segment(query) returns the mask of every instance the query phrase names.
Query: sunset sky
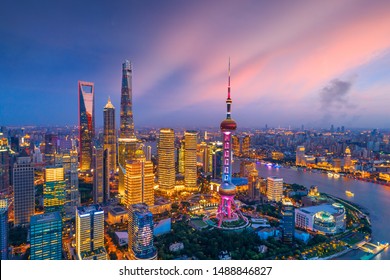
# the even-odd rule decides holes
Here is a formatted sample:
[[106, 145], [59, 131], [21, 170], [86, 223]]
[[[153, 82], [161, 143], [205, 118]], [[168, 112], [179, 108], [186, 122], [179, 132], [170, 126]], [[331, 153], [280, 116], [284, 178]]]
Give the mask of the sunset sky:
[[116, 109], [119, 124], [121, 65], [126, 58], [133, 62], [133, 106], [135, 127], [217, 126], [225, 116], [228, 59], [231, 57], [232, 115], [240, 127], [288, 126], [325, 127], [331, 126], [390, 128], [390, 1], [345, 0], [325, 1], [151, 1], [18, 1], [4, 0], [0, 10], [0, 125], [77, 125], [77, 81], [81, 80], [95, 82], [95, 103], [96, 127], [102, 126], [102, 111], [109, 95]]

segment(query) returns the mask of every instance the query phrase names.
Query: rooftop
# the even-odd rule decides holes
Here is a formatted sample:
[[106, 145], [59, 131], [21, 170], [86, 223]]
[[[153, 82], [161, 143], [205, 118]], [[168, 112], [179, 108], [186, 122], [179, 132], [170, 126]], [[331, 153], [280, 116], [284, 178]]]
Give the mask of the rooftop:
[[302, 208], [297, 209], [295, 210], [300, 211], [306, 214], [313, 215], [314, 215], [319, 212], [327, 212], [331, 214], [337, 214], [342, 207], [342, 209], [344, 208], [341, 204], [337, 203], [333, 203], [335, 204], [324, 204]]
[[103, 210], [99, 205], [95, 204], [94, 205], [78, 207], [77, 208], [78, 215], [90, 214], [94, 212], [100, 211], [103, 212]]
[[61, 221], [61, 217], [59, 212], [52, 212], [50, 213], [40, 214], [32, 216], [31, 217], [30, 223], [32, 224], [45, 223], [55, 221], [57, 220]]

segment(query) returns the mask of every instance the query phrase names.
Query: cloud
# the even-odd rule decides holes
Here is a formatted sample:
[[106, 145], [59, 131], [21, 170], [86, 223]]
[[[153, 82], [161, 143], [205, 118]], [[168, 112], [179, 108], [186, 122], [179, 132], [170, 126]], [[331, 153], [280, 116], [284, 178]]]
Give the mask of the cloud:
[[338, 108], [343, 107], [347, 107], [348, 103], [348, 94], [353, 83], [347, 81], [343, 81], [338, 79], [334, 79], [325, 87], [320, 91], [320, 95], [321, 107], [323, 109], [328, 110], [334, 107]]

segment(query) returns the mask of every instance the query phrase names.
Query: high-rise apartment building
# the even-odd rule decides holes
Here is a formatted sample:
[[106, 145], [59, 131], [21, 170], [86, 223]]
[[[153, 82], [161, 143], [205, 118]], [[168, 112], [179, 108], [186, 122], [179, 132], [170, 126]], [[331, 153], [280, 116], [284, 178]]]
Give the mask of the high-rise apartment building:
[[79, 260], [107, 260], [107, 254], [104, 245], [104, 212], [102, 208], [98, 205], [91, 205], [87, 207], [76, 207], [76, 252]]
[[144, 203], [150, 206], [154, 206], [154, 182], [153, 163], [150, 161], [146, 161], [145, 157], [141, 148], [137, 151], [134, 159], [127, 162], [126, 166], [125, 183], [125, 189], [124, 204], [129, 207], [130, 205], [140, 203]]
[[185, 140], [185, 144], [184, 167], [185, 190], [189, 192], [193, 192], [197, 191], [197, 141], [198, 131], [186, 131], [184, 135]]
[[34, 175], [34, 168], [32, 165], [30, 158], [25, 151], [22, 151], [15, 164], [13, 170], [14, 203], [14, 225], [25, 225], [30, 222], [30, 218], [35, 212], [35, 198]]
[[122, 82], [121, 93], [120, 128], [120, 134], [118, 140], [118, 152], [119, 174], [119, 185], [118, 190], [120, 195], [125, 196], [125, 187], [124, 180], [125, 182], [126, 165], [127, 161], [132, 159], [135, 155], [135, 152], [137, 148], [137, 140], [135, 135], [134, 126], [132, 106], [132, 64], [126, 60], [122, 65]]
[[52, 212], [43, 214], [35, 215], [31, 217], [30, 228], [30, 260], [62, 260], [62, 221], [61, 216], [59, 212]]
[[128, 226], [129, 244], [128, 246], [131, 259], [136, 260], [153, 260], [157, 259], [157, 251], [153, 243], [153, 230], [154, 226], [153, 217], [146, 204], [134, 204], [129, 207], [129, 221]]
[[175, 147], [174, 143], [175, 139], [174, 130], [169, 128], [161, 128], [160, 131], [158, 146], [158, 181], [160, 190], [161, 190], [170, 194], [173, 193], [175, 185]]
[[44, 206], [45, 212], [59, 212], [63, 217], [64, 213], [64, 208], [66, 197], [66, 183], [64, 179], [64, 167], [47, 167], [45, 170], [45, 182], [43, 190]]
[[7, 260], [8, 258], [8, 240], [9, 236], [8, 227], [8, 206], [9, 208], [8, 200], [4, 198], [0, 198], [0, 260]]
[[93, 142], [95, 131], [95, 124], [94, 101], [94, 83], [90, 82], [78, 81], [79, 117], [79, 131], [80, 163], [80, 171], [88, 171], [91, 169], [92, 159], [92, 154]]
[[281, 212], [283, 219], [282, 217], [283, 225], [283, 233], [282, 238], [284, 243], [290, 244], [293, 242], [295, 229], [295, 210], [293, 205], [290, 199], [286, 198], [282, 198], [282, 212]]
[[110, 97], [107, 103], [104, 108], [103, 114], [104, 120], [104, 144], [103, 146], [104, 150], [108, 150], [108, 170], [111, 172], [115, 172], [116, 170], [117, 155], [116, 148], [116, 142], [117, 137], [115, 121], [115, 108], [111, 102]]
[[267, 196], [268, 200], [272, 201], [279, 202], [282, 200], [283, 194], [283, 178], [273, 177], [268, 177], [267, 180]]

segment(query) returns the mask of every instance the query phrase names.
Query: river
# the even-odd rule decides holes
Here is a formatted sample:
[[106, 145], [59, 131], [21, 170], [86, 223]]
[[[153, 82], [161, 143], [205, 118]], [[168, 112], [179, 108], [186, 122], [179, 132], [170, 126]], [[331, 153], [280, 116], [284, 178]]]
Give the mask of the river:
[[[283, 167], [278, 169], [259, 164], [257, 164], [257, 168], [261, 177], [277, 176], [283, 178], [285, 183], [294, 183], [302, 185], [308, 188], [313, 185], [317, 186], [320, 192], [327, 193], [363, 206], [369, 213], [372, 226], [372, 234], [373, 240], [370, 242], [390, 242], [390, 224], [389, 220], [390, 212], [390, 187], [368, 182], [361, 181], [349, 178], [341, 177], [337, 179], [332, 177], [328, 177], [327, 174], [292, 169]], [[383, 259], [390, 260], [390, 251], [389, 247], [373, 258], [377, 260]], [[232, 171], [238, 172], [239, 162], [235, 161]], [[354, 193], [354, 197], [348, 197], [345, 193], [346, 189]], [[356, 258], [353, 254], [346, 257]]]

